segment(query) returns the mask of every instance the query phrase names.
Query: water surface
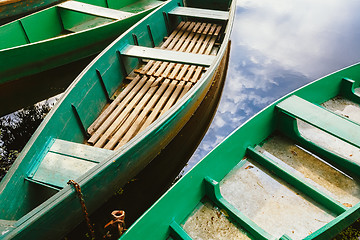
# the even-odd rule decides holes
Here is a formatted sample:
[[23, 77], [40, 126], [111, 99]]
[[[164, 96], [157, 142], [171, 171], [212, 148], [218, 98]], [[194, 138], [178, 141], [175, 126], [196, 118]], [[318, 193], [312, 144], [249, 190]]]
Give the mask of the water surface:
[[338, 0], [294, 0], [290, 1], [284, 0], [238, 0], [235, 19], [232, 34], [232, 47], [228, 75], [220, 104], [212, 124], [199, 147], [182, 172], [186, 172], [191, 168], [217, 145], [228, 135], [247, 120], [269, 104], [290, 92], [316, 79], [350, 65], [357, 63], [360, 59], [360, 16], [357, 11], [360, 7], [360, 1], [350, 0], [345, 2]]

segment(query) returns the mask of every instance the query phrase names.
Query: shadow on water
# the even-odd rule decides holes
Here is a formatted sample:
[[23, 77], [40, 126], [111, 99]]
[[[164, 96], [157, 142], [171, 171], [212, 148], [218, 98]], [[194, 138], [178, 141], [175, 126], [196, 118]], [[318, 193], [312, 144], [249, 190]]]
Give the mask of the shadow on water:
[[0, 181], [5, 175], [8, 170], [30, 138], [44, 118], [53, 106], [53, 104], [46, 101], [44, 103], [38, 104], [28, 107], [27, 107], [9, 115], [0, 118]]
[[81, 60], [53, 69], [26, 77], [7, 83], [0, 85], [0, 103], [12, 103], [10, 104], [1, 104], [0, 111], [0, 116], [6, 115], [24, 107], [29, 106], [45, 99], [52, 97], [65, 91], [70, 84], [91, 61], [96, 56], [91, 56]]

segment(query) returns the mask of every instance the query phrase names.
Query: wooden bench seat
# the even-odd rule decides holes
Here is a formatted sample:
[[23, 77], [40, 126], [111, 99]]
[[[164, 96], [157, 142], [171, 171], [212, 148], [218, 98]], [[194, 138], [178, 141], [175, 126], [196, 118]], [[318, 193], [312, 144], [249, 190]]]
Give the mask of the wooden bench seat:
[[[177, 55], [159, 59], [168, 61], [164, 61], [148, 60], [154, 58], [141, 53], [130, 55], [125, 48], [121, 54], [144, 58], [149, 61], [143, 66], [135, 71], [136, 74], [129, 84], [102, 113], [87, 130], [91, 136], [87, 142], [96, 147], [112, 150], [116, 150], [125, 144], [138, 133], [142, 131], [161, 115], [168, 110], [183, 96], [188, 92], [191, 88], [201, 77], [209, 63], [196, 65], [184, 64], [195, 60], [178, 61], [175, 59]], [[192, 56], [199, 56], [200, 62], [208, 62], [213, 60], [215, 56], [211, 56], [208, 60], [204, 60], [205, 55], [213, 55], [217, 53], [214, 49], [216, 41], [219, 37], [221, 26], [216, 24], [195, 22], [181, 22], [178, 26], [163, 43], [158, 49], [145, 49], [151, 51], [163, 51], [167, 53], [171, 51], [176, 51], [189, 54]], [[131, 46], [137, 50], [142, 49], [142, 47]]]
[[60, 189], [64, 187], [70, 179], [74, 180], [76, 179], [103, 160], [110, 156], [114, 152], [109, 150], [98, 148], [82, 144], [57, 139], [55, 139], [49, 143], [47, 150], [44, 151], [38, 162], [28, 174], [27, 180], [49, 187], [57, 189]]
[[67, 1], [57, 5], [57, 6], [61, 8], [77, 12], [95, 16], [117, 20], [119, 20], [127, 18], [134, 15], [133, 13], [126, 12], [108, 8], [98, 6], [81, 2], [73, 1]]
[[287, 115], [293, 118], [297, 118], [326, 132], [343, 140], [344, 141], [357, 147], [360, 147], [360, 135], [358, 134], [360, 131], [360, 125], [359, 125], [332, 112], [319, 106], [305, 100], [295, 95], [293, 95], [284, 100], [277, 105], [276, 106], [278, 110], [282, 113]]

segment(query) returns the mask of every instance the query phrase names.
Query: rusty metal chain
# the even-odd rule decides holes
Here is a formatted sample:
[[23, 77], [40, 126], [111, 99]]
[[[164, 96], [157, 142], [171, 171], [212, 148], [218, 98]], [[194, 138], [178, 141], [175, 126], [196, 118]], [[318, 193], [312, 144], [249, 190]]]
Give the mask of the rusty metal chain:
[[[117, 227], [119, 235], [119, 237], [128, 229], [125, 229], [125, 211], [119, 210], [114, 210], [111, 214], [113, 218], [113, 220], [112, 220], [104, 226], [104, 230], [105, 229], [111, 226], [113, 227]], [[106, 237], [105, 235], [104, 238]]]
[[90, 221], [90, 220], [85, 203], [82, 192], [81, 193], [81, 188], [78, 183], [77, 184], [74, 180], [70, 180], [66, 183], [73, 186], [80, 201], [80, 202], [84, 216], [85, 219], [88, 227], [91, 234], [91, 239], [94, 240], [95, 238], [95, 233]]

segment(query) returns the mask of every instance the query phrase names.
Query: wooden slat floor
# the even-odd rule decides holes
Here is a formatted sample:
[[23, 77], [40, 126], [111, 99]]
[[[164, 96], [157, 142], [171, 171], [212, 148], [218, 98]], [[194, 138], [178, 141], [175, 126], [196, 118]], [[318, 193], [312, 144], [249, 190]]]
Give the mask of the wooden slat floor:
[[[88, 129], [88, 133], [92, 136], [88, 139], [88, 144], [98, 147], [112, 150], [116, 150], [125, 144], [138, 133], [142, 131], [172, 106], [198, 81], [205, 70], [204, 67], [151, 60], [139, 69], [135, 70], [136, 75], [126, 87], [120, 93], [115, 99], [100, 115]], [[162, 49], [192, 53], [209, 55], [214, 54], [215, 43], [219, 36], [221, 26], [216, 24], [195, 22], [181, 22], [175, 30], [166, 39], [160, 47]]]

